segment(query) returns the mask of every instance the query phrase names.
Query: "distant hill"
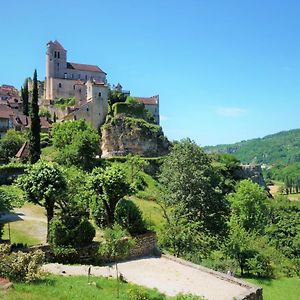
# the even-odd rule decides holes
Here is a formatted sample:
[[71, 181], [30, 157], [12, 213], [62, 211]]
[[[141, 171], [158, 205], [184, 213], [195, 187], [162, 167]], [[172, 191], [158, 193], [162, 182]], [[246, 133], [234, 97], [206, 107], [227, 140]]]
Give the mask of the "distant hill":
[[240, 142], [233, 144], [227, 144], [203, 147], [206, 152], [213, 152], [230, 153], [237, 157], [242, 163], [281, 164], [291, 164], [296, 162], [300, 162], [300, 129], [293, 129], [295, 130], [284, 131], [263, 137]]

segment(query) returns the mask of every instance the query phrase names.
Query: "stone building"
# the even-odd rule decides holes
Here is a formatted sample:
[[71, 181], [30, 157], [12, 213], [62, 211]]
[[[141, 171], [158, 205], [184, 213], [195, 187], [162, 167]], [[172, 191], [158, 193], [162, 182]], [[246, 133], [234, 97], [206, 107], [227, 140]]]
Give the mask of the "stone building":
[[133, 97], [137, 102], [142, 103], [144, 104], [146, 109], [153, 114], [155, 120], [158, 125], [160, 123], [159, 112], [159, 95], [155, 95], [157, 96], [147, 97]]
[[[67, 52], [58, 41], [51, 41], [47, 43], [46, 60], [46, 64], [45, 93], [44, 92], [45, 103], [50, 100], [48, 108], [51, 112], [56, 114], [60, 118], [70, 120], [74, 120], [82, 118], [91, 123], [97, 130], [101, 124], [104, 123], [108, 110], [108, 87], [106, 83], [106, 73], [101, 70], [98, 66], [67, 62]], [[64, 111], [55, 108], [55, 98], [76, 98], [76, 105], [69, 107]]]
[[67, 52], [58, 41], [50, 41], [47, 43], [46, 58], [46, 67], [45, 90], [45, 100], [52, 100], [60, 97], [65, 98], [75, 97], [82, 100], [86, 99], [86, 88], [85, 84], [88, 80], [92, 80], [98, 83], [106, 83], [106, 73], [101, 70], [98, 66], [68, 62], [67, 59]]

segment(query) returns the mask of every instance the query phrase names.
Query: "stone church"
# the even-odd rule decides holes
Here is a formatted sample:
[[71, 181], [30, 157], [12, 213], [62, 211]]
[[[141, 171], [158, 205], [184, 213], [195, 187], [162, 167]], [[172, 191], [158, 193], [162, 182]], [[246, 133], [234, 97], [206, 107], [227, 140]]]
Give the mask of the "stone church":
[[[67, 61], [67, 52], [59, 42], [56, 40], [47, 42], [46, 59], [46, 66], [45, 89], [44, 98], [46, 103], [58, 98], [74, 98], [77, 100], [76, 104], [73, 108], [69, 109], [63, 114], [63, 118], [76, 120], [77, 119], [83, 118], [97, 128], [104, 122], [108, 111], [108, 88], [106, 80], [106, 73], [97, 66], [70, 62]], [[50, 110], [54, 110], [53, 106]]]
[[[44, 85], [44, 99], [43, 103], [51, 113], [56, 115], [59, 119], [65, 119], [74, 120], [82, 118], [91, 123], [97, 130], [104, 122], [108, 112], [108, 95], [109, 89], [106, 78], [107, 74], [96, 65], [91, 65], [75, 63], [67, 61], [67, 52], [59, 42], [56, 40], [47, 42], [46, 57], [46, 75]], [[145, 104], [145, 108], [152, 113], [157, 124], [159, 124], [159, 95], [150, 97], [134, 97], [137, 102]], [[58, 108], [53, 105], [58, 98], [76, 98], [76, 104], [72, 107], [68, 107], [63, 110]], [[130, 91], [123, 91], [122, 87], [119, 83], [115, 88], [126, 95], [130, 95]]]

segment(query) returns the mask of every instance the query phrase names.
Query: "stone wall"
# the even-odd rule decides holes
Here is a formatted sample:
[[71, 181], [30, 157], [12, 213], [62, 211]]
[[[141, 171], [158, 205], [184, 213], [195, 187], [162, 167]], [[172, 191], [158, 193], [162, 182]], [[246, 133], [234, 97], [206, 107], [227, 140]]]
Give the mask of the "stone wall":
[[[135, 245], [130, 251], [128, 255], [119, 260], [126, 260], [156, 254], [160, 254], [157, 248], [157, 242], [156, 235], [153, 231], [145, 234], [134, 237], [135, 241]], [[108, 259], [103, 259], [103, 257], [99, 257], [97, 254], [99, 246], [99, 242], [93, 242], [92, 244], [86, 247], [82, 248], [78, 250], [78, 254], [73, 257], [71, 263], [77, 263], [86, 264], [93, 263], [101, 261], [112, 261]], [[45, 253], [46, 259], [51, 261], [55, 258], [48, 244], [43, 244], [34, 246], [28, 248], [28, 251], [32, 251], [41, 250]], [[26, 249], [21, 250], [26, 252]]]

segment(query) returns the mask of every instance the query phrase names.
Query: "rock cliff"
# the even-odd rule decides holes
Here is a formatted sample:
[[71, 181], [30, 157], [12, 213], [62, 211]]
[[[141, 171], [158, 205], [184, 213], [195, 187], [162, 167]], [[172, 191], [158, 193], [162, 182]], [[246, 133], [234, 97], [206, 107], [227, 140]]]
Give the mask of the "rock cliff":
[[170, 144], [166, 137], [164, 135], [160, 126], [149, 123], [142, 119], [137, 119], [124, 116], [126, 115], [119, 114], [101, 128], [102, 141], [101, 142], [102, 157], [125, 156], [130, 153], [147, 157], [155, 157], [165, 155], [169, 152]]
[[256, 183], [265, 189], [267, 189], [267, 187], [263, 177], [262, 170], [260, 165], [241, 165], [238, 169], [234, 170], [234, 172], [233, 176], [237, 179], [243, 180], [244, 179], [249, 179], [253, 182]]

